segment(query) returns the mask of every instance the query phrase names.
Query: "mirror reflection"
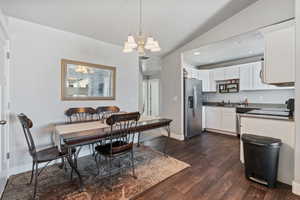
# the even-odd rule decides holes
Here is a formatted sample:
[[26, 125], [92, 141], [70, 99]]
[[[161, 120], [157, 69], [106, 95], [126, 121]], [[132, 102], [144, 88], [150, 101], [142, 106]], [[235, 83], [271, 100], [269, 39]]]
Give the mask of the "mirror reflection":
[[63, 84], [64, 82], [63, 91], [63, 99], [67, 100], [69, 99], [73, 100], [74, 99], [92, 99], [90, 100], [99, 99], [115, 99], [114, 91], [115, 93], [115, 68], [106, 66], [84, 63], [74, 61], [62, 60], [63, 76]]

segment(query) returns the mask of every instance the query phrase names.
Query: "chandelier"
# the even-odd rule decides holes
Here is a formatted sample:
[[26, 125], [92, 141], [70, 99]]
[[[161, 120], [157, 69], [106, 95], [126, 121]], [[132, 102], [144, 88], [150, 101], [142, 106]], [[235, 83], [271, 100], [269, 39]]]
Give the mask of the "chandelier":
[[154, 38], [150, 36], [147, 36], [143, 33], [142, 28], [142, 0], [140, 0], [139, 19], [139, 31], [137, 36], [134, 36], [130, 34], [128, 36], [127, 41], [125, 41], [123, 52], [125, 53], [129, 53], [135, 50], [139, 53], [139, 56], [145, 56], [146, 54], [146, 50], [150, 51], [151, 52], [157, 52], [161, 51], [160, 45], [159, 45], [158, 41], [154, 40]]

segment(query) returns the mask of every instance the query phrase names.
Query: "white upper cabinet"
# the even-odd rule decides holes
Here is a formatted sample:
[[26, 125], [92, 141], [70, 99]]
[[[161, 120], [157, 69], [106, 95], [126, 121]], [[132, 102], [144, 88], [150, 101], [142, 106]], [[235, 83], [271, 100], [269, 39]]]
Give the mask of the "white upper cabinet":
[[263, 69], [263, 62], [253, 62], [255, 63], [251, 63], [240, 65], [240, 89], [241, 91], [254, 90], [265, 90], [284, 89], [289, 89], [292, 87], [278, 87], [264, 83], [262, 77], [263, 79], [262, 67]]
[[266, 28], [261, 31], [263, 33], [265, 41], [265, 50], [264, 57], [265, 59], [263, 73], [264, 82], [271, 84], [275, 84], [290, 83], [295, 82], [295, 28], [294, 21], [291, 21], [279, 24]]
[[253, 88], [253, 65], [248, 63], [249, 64], [244, 64], [240, 65], [240, 90], [252, 90]]
[[215, 81], [218, 81], [225, 80], [225, 72], [224, 68], [216, 68], [218, 69], [213, 69], [213, 76]]
[[241, 78], [240, 77], [240, 67], [238, 66], [230, 66], [232, 67], [228, 67], [224, 68], [224, 72], [225, 72], [224, 76], [224, 80], [237, 79]]
[[263, 78], [262, 67], [263, 63], [261, 62], [255, 62], [257, 63], [252, 63], [253, 75], [253, 89], [255, 90], [259, 90], [274, 89], [277, 87], [273, 86], [263, 83]]
[[216, 86], [217, 88], [216, 83], [216, 82], [214, 78], [214, 74], [213, 70], [210, 70], [209, 75], [209, 79], [210, 83], [209, 88], [210, 86], [210, 92], [216, 92], [217, 91]]
[[190, 68], [185, 68], [186, 72], [187, 72], [187, 76], [188, 78], [192, 78], [200, 80], [202, 80], [202, 86], [203, 92], [216, 92], [216, 83], [213, 78], [213, 71], [211, 70], [201, 70]]
[[187, 77], [190, 78], [198, 79], [198, 70], [191, 68], [188, 67], [186, 68], [185, 69], [187, 73]]
[[208, 92], [212, 91], [210, 89], [210, 78], [209, 74], [211, 72], [208, 70], [198, 70], [198, 79], [201, 80], [202, 80], [202, 87], [203, 92]]
[[240, 75], [240, 71], [239, 66], [229, 66], [231, 67], [218, 68], [213, 70], [214, 76], [214, 80], [216, 81], [220, 81], [234, 79], [239, 79]]

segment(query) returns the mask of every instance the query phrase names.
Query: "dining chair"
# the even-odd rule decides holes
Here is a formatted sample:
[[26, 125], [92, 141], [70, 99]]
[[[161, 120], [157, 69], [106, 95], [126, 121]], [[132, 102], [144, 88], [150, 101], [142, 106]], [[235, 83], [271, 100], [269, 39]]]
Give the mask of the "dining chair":
[[[94, 108], [88, 107], [80, 107], [76, 108], [70, 108], [64, 112], [67, 118], [66, 122], [69, 123], [74, 123], [87, 122], [96, 120], [98, 120], [94, 118], [96, 111]], [[94, 157], [95, 154], [94, 149], [94, 144], [89, 145], [89, 146], [91, 153]], [[77, 163], [77, 159], [81, 150], [82, 146], [81, 148], [80, 146], [75, 156], [75, 163]], [[71, 178], [73, 174], [74, 173], [71, 173]]]
[[[29, 184], [32, 184], [33, 178], [34, 176], [35, 180], [33, 196], [34, 200], [36, 197], [38, 182], [38, 177], [41, 173], [50, 163], [50, 162], [58, 159], [62, 159], [62, 165], [65, 166], [65, 159], [68, 154], [68, 150], [63, 145], [60, 152], [57, 146], [55, 146], [38, 151], [37, 150], [30, 130], [33, 126], [33, 125], [32, 121], [24, 114], [22, 113], [18, 115], [18, 118], [21, 123], [30, 154], [33, 160], [32, 167], [31, 176]], [[42, 163], [46, 163], [46, 164], [39, 172], [38, 166]], [[76, 150], [72, 148], [72, 155], [74, 154]]]
[[76, 123], [80, 122], [91, 121], [95, 120], [94, 117], [95, 113], [96, 115], [96, 110], [94, 108], [88, 107], [82, 107], [78, 108], [70, 108], [64, 112], [67, 118], [67, 122], [70, 123]]
[[[136, 178], [135, 174], [134, 163], [134, 157], [133, 146], [135, 138], [136, 129], [137, 123], [140, 117], [140, 112], [135, 112], [131, 113], [127, 113], [123, 114], [112, 115], [105, 121], [110, 127], [110, 132], [109, 136], [107, 140], [104, 144], [96, 146], [95, 149], [97, 153], [96, 156], [96, 162], [98, 169], [98, 175], [100, 171], [99, 163], [101, 161], [101, 157], [105, 157], [105, 161], [108, 161], [108, 168], [110, 183], [110, 189], [112, 190], [112, 163], [114, 159], [121, 158], [126, 155], [130, 155], [131, 161], [132, 174], [134, 178]], [[99, 157], [99, 161], [98, 160]]]
[[96, 111], [99, 120], [103, 120], [106, 119], [113, 114], [116, 113], [120, 112], [120, 108], [116, 106], [101, 106], [97, 108]]

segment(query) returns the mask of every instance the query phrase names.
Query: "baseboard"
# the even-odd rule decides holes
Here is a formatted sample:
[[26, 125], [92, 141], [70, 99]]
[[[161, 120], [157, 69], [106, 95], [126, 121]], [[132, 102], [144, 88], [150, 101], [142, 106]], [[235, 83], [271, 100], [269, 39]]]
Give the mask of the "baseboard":
[[292, 192], [295, 194], [300, 196], [300, 183], [295, 181], [295, 179], [292, 183]]
[[215, 129], [205, 128], [205, 131], [217, 133], [228, 135], [233, 136], [237, 136], [237, 133], [225, 131]]
[[[173, 133], [171, 131], [170, 136], [171, 138], [182, 141], [184, 140], [184, 138], [183, 134], [179, 134], [181, 135]], [[161, 132], [162, 135], [167, 136], [168, 136], [167, 131], [163, 130]]]

